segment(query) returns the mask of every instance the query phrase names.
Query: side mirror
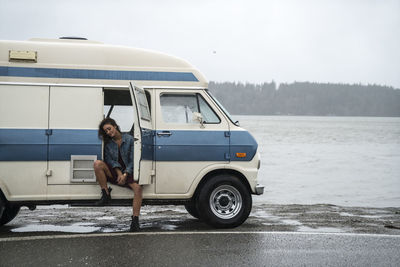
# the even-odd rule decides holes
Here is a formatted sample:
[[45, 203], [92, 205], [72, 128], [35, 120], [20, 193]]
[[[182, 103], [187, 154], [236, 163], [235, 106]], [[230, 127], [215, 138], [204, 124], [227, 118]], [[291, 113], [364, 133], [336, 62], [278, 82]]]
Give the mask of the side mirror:
[[201, 128], [204, 128], [204, 121], [201, 113], [195, 112], [193, 112], [193, 121], [196, 121], [200, 123], [201, 124]]

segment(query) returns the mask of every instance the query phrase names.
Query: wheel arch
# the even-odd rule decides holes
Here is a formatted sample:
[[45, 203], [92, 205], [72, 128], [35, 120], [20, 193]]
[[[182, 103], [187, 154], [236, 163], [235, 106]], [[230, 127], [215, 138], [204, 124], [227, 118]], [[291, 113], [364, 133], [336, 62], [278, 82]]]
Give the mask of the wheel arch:
[[232, 169], [216, 169], [211, 171], [210, 171], [206, 174], [203, 177], [198, 184], [192, 197], [192, 200], [195, 200], [197, 198], [200, 191], [204, 184], [208, 181], [214, 177], [218, 175], [223, 175], [225, 174], [234, 176], [238, 178], [245, 186], [250, 193], [251, 195], [251, 188], [249, 183], [245, 176], [240, 172], [236, 170]]
[[3, 201], [8, 202], [7, 195], [9, 194], [7, 194], [8, 192], [4, 184], [0, 181], [0, 198], [4, 199], [3, 200]]

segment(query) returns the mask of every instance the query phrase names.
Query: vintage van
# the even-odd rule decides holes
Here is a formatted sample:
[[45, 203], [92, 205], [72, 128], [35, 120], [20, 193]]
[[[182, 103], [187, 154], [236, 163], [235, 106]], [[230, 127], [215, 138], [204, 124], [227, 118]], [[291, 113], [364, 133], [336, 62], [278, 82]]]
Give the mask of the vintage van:
[[[99, 122], [105, 117], [112, 117], [120, 124], [123, 132], [128, 132], [134, 136], [134, 177], [143, 187], [143, 204], [169, 204], [184, 205], [190, 214], [215, 227], [222, 228], [236, 227], [246, 220], [252, 208], [252, 194], [263, 194], [263, 187], [256, 182], [260, 161], [257, 143], [250, 133], [240, 127], [207, 89], [208, 84], [204, 76], [195, 68], [184, 60], [157, 52], [120, 46], [112, 46], [80, 38], [61, 38], [57, 39], [33, 39], [26, 41], [0, 41], [0, 225], [6, 224], [16, 216], [21, 206], [26, 206], [33, 210], [37, 205], [62, 204], [91, 205], [100, 198], [100, 190], [94, 175], [93, 161], [103, 158], [103, 145], [97, 134]], [[112, 205], [130, 205], [133, 194], [129, 189], [113, 186]]]

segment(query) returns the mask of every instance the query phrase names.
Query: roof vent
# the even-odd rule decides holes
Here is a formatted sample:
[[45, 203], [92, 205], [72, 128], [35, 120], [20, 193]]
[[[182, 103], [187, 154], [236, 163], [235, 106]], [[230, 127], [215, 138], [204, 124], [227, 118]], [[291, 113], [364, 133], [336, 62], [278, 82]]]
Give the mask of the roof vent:
[[76, 37], [62, 37], [58, 39], [50, 39], [36, 38], [32, 38], [28, 40], [31, 41], [38, 42], [55, 43], [67, 43], [84, 44], [82, 43], [89, 44], [103, 44], [102, 42], [87, 40], [86, 38]]
[[61, 37], [59, 39], [75, 40], [89, 40], [87, 38], [79, 37]]

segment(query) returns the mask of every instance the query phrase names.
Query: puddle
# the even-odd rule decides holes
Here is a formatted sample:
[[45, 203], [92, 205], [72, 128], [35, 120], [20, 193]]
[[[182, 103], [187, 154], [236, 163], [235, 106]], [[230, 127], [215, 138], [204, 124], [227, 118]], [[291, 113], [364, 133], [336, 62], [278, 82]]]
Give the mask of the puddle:
[[300, 232], [310, 232], [327, 233], [344, 233], [345, 231], [343, 229], [327, 227], [323, 227], [313, 228], [306, 226], [301, 226], [297, 229], [299, 233]]
[[269, 219], [273, 217], [273, 216], [268, 213], [269, 212], [263, 211], [254, 211], [256, 212], [252, 212], [250, 216], [254, 217], [263, 218], [269, 218]]
[[163, 230], [174, 230], [178, 228], [178, 226], [174, 225], [162, 225], [161, 228]]
[[281, 220], [282, 223], [289, 225], [293, 225], [297, 226], [299, 225], [303, 225], [302, 223], [296, 220], [293, 220], [287, 219], [285, 220]]
[[384, 215], [359, 215], [353, 214], [346, 212], [342, 212], [338, 214], [341, 216], [357, 217], [366, 218], [377, 219], [385, 217]]
[[357, 216], [355, 215], [350, 213], [344, 212], [340, 212], [339, 215], [342, 216]]
[[96, 220], [114, 220], [117, 218], [113, 216], [104, 216], [102, 217], [96, 218]]
[[58, 232], [87, 233], [94, 232], [100, 230], [100, 227], [91, 226], [94, 224], [92, 223], [77, 223], [72, 225], [64, 226], [51, 225], [45, 224], [37, 225], [33, 224], [18, 228], [12, 229], [12, 232]]
[[366, 218], [377, 219], [385, 217], [386, 216], [374, 215], [359, 215], [359, 217]]

